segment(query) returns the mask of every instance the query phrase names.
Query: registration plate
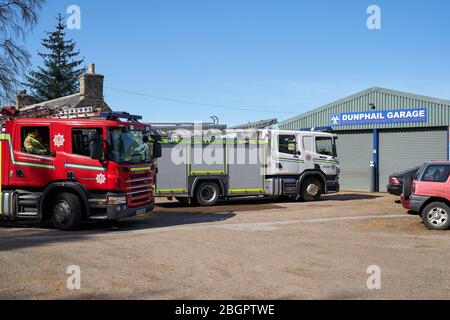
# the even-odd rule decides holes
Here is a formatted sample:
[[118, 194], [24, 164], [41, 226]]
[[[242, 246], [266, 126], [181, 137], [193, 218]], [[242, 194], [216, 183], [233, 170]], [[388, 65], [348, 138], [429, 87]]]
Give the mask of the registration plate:
[[145, 208], [141, 208], [143, 209], [138, 209], [136, 212], [136, 214], [140, 215], [138, 214], [143, 214], [147, 212], [147, 209]]

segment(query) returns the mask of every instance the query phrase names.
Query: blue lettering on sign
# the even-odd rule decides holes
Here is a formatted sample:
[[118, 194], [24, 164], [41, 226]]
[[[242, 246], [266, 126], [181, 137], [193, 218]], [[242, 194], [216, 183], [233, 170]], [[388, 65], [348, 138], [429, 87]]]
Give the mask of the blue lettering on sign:
[[335, 113], [330, 115], [330, 125], [333, 126], [358, 125], [371, 124], [398, 123], [428, 122], [428, 111], [425, 107], [420, 109], [387, 110], [373, 111], [369, 112]]

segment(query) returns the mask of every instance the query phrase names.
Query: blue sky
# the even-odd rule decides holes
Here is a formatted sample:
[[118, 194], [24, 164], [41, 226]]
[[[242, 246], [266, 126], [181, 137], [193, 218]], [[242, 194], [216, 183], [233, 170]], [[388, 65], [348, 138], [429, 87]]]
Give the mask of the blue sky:
[[[282, 120], [373, 86], [377, 86], [450, 99], [450, 18], [450, 1], [354, 0], [303, 1], [299, 0], [132, 0], [127, 1], [85, 0], [47, 0], [38, 26], [27, 40], [26, 46], [34, 55], [40, 48], [40, 42], [45, 30], [53, 30], [57, 13], [65, 13], [68, 6], [74, 4], [82, 8], [81, 30], [70, 30], [67, 35], [75, 39], [87, 63], [95, 62], [98, 73], [105, 74], [105, 98], [114, 109], [141, 114], [150, 122], [189, 121], [208, 121], [211, 115], [217, 115], [222, 123], [235, 124], [275, 117]], [[382, 30], [370, 30], [366, 27], [367, 7], [372, 4], [380, 5]], [[152, 98], [144, 95], [157, 96], [203, 103], [209, 105], [231, 107], [235, 109], [195, 105]], [[114, 88], [145, 94], [135, 95], [113, 90]], [[35, 64], [41, 63], [38, 58], [33, 58]]]

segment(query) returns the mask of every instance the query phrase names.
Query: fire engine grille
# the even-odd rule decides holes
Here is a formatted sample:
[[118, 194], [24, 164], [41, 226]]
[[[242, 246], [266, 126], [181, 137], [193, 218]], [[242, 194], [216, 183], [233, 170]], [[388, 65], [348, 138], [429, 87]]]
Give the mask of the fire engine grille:
[[130, 207], [134, 207], [147, 204], [151, 202], [152, 198], [153, 186], [154, 181], [152, 176], [151, 171], [144, 171], [146, 172], [134, 173], [130, 174], [130, 179], [127, 183], [127, 189], [128, 203]]

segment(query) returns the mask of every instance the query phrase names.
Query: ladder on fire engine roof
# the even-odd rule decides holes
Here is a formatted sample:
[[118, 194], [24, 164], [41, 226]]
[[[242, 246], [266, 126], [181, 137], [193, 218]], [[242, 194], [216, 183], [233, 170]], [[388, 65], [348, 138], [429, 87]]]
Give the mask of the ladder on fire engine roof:
[[268, 128], [274, 125], [278, 124], [278, 120], [275, 118], [273, 119], [263, 120], [255, 122], [243, 124], [231, 127], [230, 129], [263, 129]]
[[2, 107], [0, 115], [0, 126], [3, 126], [6, 121], [27, 118], [46, 118], [69, 119], [78, 119], [82, 118], [97, 119], [117, 119], [122, 118], [127, 119], [130, 121], [136, 121], [142, 118], [138, 116], [131, 115], [125, 112], [102, 112], [91, 107], [73, 108], [69, 106], [65, 106], [56, 108], [51, 108], [44, 106], [38, 106], [40, 105], [18, 110], [12, 106]]
[[151, 126], [153, 128], [160, 131], [173, 131], [179, 129], [189, 130], [193, 130], [196, 128], [200, 128], [203, 130], [209, 130], [213, 129], [224, 130], [227, 128], [227, 125], [223, 125], [212, 123], [145, 123]]
[[5, 121], [18, 119], [29, 118], [58, 118], [63, 119], [84, 118], [88, 118], [99, 117], [99, 113], [93, 107], [73, 108], [66, 106], [55, 108], [51, 108], [44, 106], [35, 106], [18, 110], [12, 106], [7, 106], [2, 108], [1, 113], [0, 120], [0, 124], [4, 124]]

